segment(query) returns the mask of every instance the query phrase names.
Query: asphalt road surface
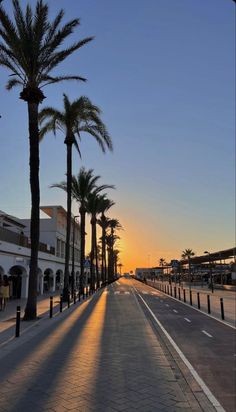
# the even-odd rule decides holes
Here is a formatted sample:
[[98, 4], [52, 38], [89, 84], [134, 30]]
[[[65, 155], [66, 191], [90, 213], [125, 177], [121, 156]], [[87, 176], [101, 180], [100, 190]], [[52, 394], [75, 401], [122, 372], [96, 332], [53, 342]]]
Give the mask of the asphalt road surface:
[[[139, 303], [147, 317], [153, 322], [153, 317], [147, 307], [147, 305], [171, 337], [213, 394], [224, 408], [228, 411], [236, 411], [236, 348], [235, 329], [200, 312], [136, 280], [122, 278], [115, 284], [117, 289], [114, 293], [129, 288], [131, 293], [134, 293], [138, 298]], [[156, 324], [157, 329], [160, 327]]]

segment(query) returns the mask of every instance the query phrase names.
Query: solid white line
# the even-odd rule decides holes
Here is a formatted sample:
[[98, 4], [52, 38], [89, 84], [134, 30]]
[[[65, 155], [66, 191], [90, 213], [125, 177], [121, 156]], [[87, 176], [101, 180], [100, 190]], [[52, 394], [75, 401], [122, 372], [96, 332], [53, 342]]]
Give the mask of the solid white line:
[[178, 311], [174, 309], [173, 308], [173, 312], [178, 313]]
[[187, 319], [189, 318], [184, 318], [187, 322], [191, 323], [191, 320]]
[[143, 298], [138, 292], [136, 289], [137, 294], [140, 298], [149, 311], [152, 316], [156, 322], [168, 339], [179, 355], [182, 360], [188, 368], [206, 395], [207, 397], [218, 412], [226, 412], [219, 402], [212, 393], [198, 374], [191, 364], [177, 345], [166, 330], [162, 325]]
[[202, 330], [203, 333], [209, 337], [212, 338], [212, 335], [211, 335], [207, 332], [204, 330]]

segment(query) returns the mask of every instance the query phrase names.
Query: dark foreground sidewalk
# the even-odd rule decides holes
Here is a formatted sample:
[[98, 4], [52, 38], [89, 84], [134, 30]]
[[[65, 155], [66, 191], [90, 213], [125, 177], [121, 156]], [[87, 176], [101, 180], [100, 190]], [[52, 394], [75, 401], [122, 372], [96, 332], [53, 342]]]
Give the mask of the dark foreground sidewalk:
[[[202, 411], [211, 412], [215, 410], [192, 377], [187, 379], [168, 349], [157, 335], [141, 309], [134, 295], [100, 292], [91, 298], [74, 306], [52, 319], [46, 317], [36, 323], [22, 336], [0, 346], [0, 412], [38, 412], [42, 411], [55, 412], [87, 412], [94, 411], [98, 412], [133, 411], [147, 412], [166, 411]], [[114, 289], [110, 284], [109, 292]]]

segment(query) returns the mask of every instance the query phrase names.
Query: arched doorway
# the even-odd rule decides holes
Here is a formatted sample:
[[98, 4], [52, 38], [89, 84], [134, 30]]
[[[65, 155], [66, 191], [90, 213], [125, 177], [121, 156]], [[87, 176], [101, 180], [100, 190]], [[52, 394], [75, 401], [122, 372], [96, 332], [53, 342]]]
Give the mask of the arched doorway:
[[22, 296], [22, 275], [25, 275], [26, 273], [26, 269], [20, 266], [14, 266], [10, 268], [9, 272], [10, 274], [9, 278], [10, 288], [10, 294], [13, 299], [20, 299]]
[[63, 274], [62, 270], [57, 270], [56, 273], [56, 290], [60, 290], [63, 289]]
[[49, 268], [44, 271], [44, 279], [43, 292], [46, 293], [50, 291], [52, 291], [53, 287], [53, 271]]

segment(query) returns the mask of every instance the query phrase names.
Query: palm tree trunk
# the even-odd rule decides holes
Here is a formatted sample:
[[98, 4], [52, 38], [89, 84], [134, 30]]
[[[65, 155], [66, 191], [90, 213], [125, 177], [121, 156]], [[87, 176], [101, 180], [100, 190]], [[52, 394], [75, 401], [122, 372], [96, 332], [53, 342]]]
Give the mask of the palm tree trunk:
[[96, 218], [93, 216], [92, 215], [91, 222], [91, 251], [90, 255], [91, 263], [91, 287], [93, 292], [95, 289], [95, 264], [94, 266], [95, 260], [95, 247], [96, 229]]
[[106, 237], [106, 232], [104, 227], [102, 227], [102, 263], [101, 267], [102, 279], [102, 284], [104, 284], [106, 280], [106, 240], [105, 235]]
[[30, 157], [29, 163], [30, 165], [30, 177], [31, 199], [31, 221], [30, 226], [31, 248], [31, 253], [29, 275], [29, 280], [28, 297], [24, 315], [24, 320], [32, 320], [37, 318], [37, 286], [38, 264], [39, 231], [39, 214], [40, 198], [39, 175], [39, 142], [38, 119], [38, 103], [32, 102], [28, 102], [29, 135]]
[[85, 251], [85, 210], [83, 206], [84, 205], [82, 205], [79, 210], [80, 214], [80, 223], [81, 221], [80, 228], [80, 272], [80, 291], [83, 292], [83, 289], [85, 285], [84, 273], [84, 269]]
[[65, 258], [64, 280], [63, 299], [65, 301], [67, 301], [68, 297], [69, 289], [69, 271], [70, 249], [70, 244], [71, 222], [71, 196], [72, 174], [72, 144], [68, 143], [65, 140], [67, 147], [67, 218], [66, 237]]

